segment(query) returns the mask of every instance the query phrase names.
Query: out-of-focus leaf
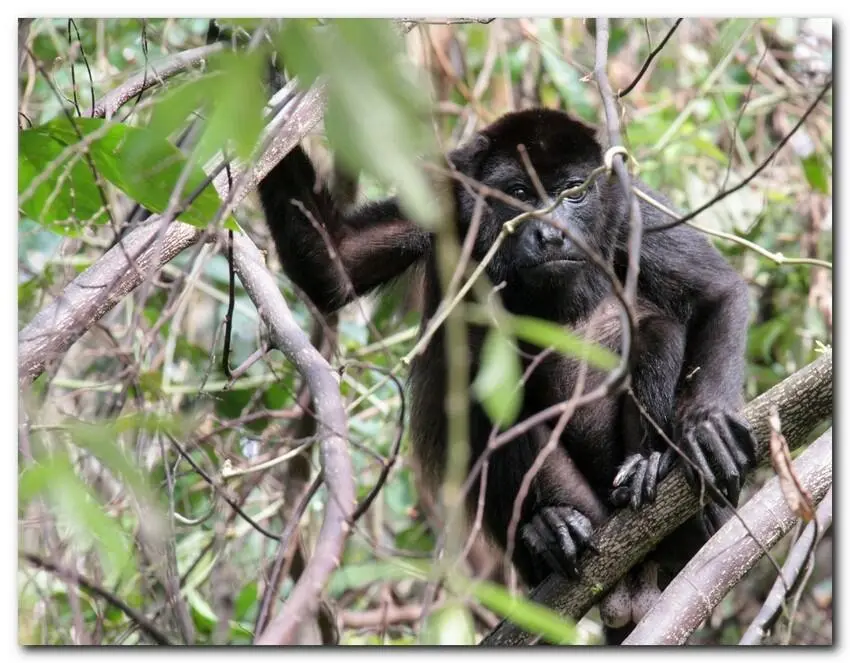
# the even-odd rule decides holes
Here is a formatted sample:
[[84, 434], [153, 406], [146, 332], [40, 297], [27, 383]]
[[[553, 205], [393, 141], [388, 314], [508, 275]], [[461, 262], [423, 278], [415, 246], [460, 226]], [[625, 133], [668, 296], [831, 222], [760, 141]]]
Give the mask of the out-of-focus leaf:
[[829, 180], [830, 180], [825, 161], [819, 153], [814, 153], [802, 160], [803, 169], [808, 183], [817, 191], [823, 194], [828, 194], [829, 190]]
[[515, 624], [532, 633], [541, 635], [552, 644], [571, 644], [576, 642], [577, 636], [575, 623], [540, 605], [520, 596], [512, 596], [504, 587], [485, 581], [478, 581], [469, 585], [469, 589], [484, 606]]
[[237, 156], [246, 159], [251, 156], [264, 125], [263, 113], [266, 97], [263, 87], [262, 74], [265, 61], [262, 52], [254, 51], [249, 53], [221, 53], [216, 60], [216, 64], [221, 67], [221, 75], [216, 85], [228, 92], [216, 94], [213, 99], [212, 110], [202, 139], [199, 145], [199, 158], [203, 162], [214, 155], [216, 151], [227, 145], [232, 140]]
[[551, 78], [561, 97], [570, 111], [589, 121], [596, 121], [596, 111], [588, 102], [588, 86], [580, 81], [581, 77], [576, 69], [565, 62], [561, 54], [559, 38], [556, 32], [553, 18], [538, 18], [533, 20], [537, 28], [537, 36], [541, 46], [541, 54], [543, 66]]
[[67, 527], [74, 541], [84, 549], [92, 544], [101, 555], [103, 564], [112, 576], [129, 576], [135, 574], [135, 561], [130, 540], [117, 522], [105, 514], [101, 505], [88, 487], [76, 474], [67, 457], [58, 454], [39, 462], [29, 465], [22, 473], [19, 479], [19, 503], [25, 504], [34, 498], [40, 496], [47, 500], [58, 519], [61, 527]]
[[474, 622], [468, 608], [458, 602], [452, 602], [433, 611], [429, 614], [423, 626], [420, 640], [423, 645], [474, 645], [476, 640]]
[[524, 316], [511, 316], [511, 329], [518, 338], [532, 343], [542, 348], [552, 347], [559, 352], [578, 358], [584, 359], [591, 365], [604, 370], [611, 370], [619, 364], [619, 356], [599, 344], [587, 341], [562, 326], [542, 319]]
[[408, 559], [403, 562], [382, 562], [362, 564], [350, 564], [342, 567], [335, 571], [328, 586], [328, 593], [333, 596], [337, 596], [346, 590], [366, 586], [379, 581], [389, 581], [410, 578], [424, 579], [431, 566], [428, 561]]
[[75, 445], [88, 451], [100, 461], [119, 479], [127, 485], [137, 499], [150, 505], [156, 504], [156, 499], [144, 475], [137, 464], [127, 456], [117, 442], [117, 437], [114, 422], [105, 422], [94, 424], [83, 422], [74, 422], [69, 425], [69, 431]]
[[441, 220], [441, 207], [424, 172], [417, 164], [416, 155], [433, 155], [435, 144], [427, 117], [428, 107], [423, 85], [406, 70], [401, 55], [401, 41], [390, 21], [338, 19], [316, 28], [301, 19], [286, 20], [277, 42], [289, 69], [298, 74], [304, 84], [313, 82], [321, 75], [327, 79], [327, 105], [324, 118], [327, 136], [337, 155], [353, 173], [362, 169], [383, 182], [397, 186], [402, 205], [413, 217], [432, 227]]
[[523, 390], [521, 381], [522, 367], [514, 344], [501, 330], [494, 328], [488, 332], [482, 349], [480, 369], [473, 383], [473, 391], [492, 421], [503, 427], [510, 426], [516, 419], [522, 405]]

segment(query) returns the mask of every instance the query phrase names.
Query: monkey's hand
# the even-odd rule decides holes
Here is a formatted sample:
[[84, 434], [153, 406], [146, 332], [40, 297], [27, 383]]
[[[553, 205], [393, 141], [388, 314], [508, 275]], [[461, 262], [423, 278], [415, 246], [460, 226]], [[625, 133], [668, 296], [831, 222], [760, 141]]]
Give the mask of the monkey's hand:
[[716, 405], [687, 407], [680, 415], [677, 425], [675, 438], [687, 459], [682, 464], [689, 482], [698, 490], [702, 490], [702, 481], [711, 488], [719, 490], [733, 505], [737, 504], [744, 478], [756, 462], [756, 440], [748, 423], [732, 409]]
[[613, 483], [613, 489], [610, 494], [610, 500], [613, 506], [620, 508], [630, 505], [635, 511], [645, 504], [652, 504], [655, 500], [658, 483], [668, 474], [675, 458], [668, 452], [662, 453], [655, 451], [646, 456], [639, 454], [634, 454], [626, 458], [615, 476]]
[[581, 553], [587, 549], [596, 550], [591, 540], [593, 526], [586, 516], [574, 508], [567, 506], [547, 506], [542, 508], [525, 524], [520, 527], [520, 536], [532, 557], [536, 561], [549, 567], [552, 572], [572, 578], [578, 578], [577, 562]]

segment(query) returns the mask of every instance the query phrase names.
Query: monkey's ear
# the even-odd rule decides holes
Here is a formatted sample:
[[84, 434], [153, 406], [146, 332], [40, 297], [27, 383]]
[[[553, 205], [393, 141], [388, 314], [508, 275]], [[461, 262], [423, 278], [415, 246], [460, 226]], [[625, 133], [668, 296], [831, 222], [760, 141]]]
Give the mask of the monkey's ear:
[[467, 174], [472, 174], [479, 162], [481, 158], [490, 146], [490, 140], [485, 136], [481, 134], [475, 134], [471, 140], [452, 151], [447, 156], [448, 160], [460, 171]]

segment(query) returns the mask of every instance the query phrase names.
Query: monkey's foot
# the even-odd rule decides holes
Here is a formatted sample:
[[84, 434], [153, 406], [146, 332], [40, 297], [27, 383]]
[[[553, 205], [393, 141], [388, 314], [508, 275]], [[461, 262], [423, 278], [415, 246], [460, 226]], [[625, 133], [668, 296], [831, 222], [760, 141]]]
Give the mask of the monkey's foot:
[[720, 491], [733, 505], [737, 504], [744, 478], [756, 462], [756, 442], [749, 424], [735, 412], [714, 406], [690, 408], [681, 415], [677, 428], [681, 449], [691, 462], [682, 463], [689, 481], [697, 490], [701, 490], [701, 479], [708, 485]]
[[531, 520], [520, 528], [520, 536], [532, 557], [546, 564], [553, 572], [573, 578], [578, 577], [577, 561], [581, 553], [588, 548], [595, 550], [591, 538], [593, 528], [589, 519], [576, 509], [566, 506], [548, 506], [540, 509]]
[[647, 456], [636, 454], [629, 456], [620, 467], [613, 481], [613, 489], [610, 495], [610, 502], [617, 507], [623, 507], [630, 504], [635, 511], [645, 504], [650, 504], [655, 501], [658, 482], [668, 473], [674, 459], [669, 453], [662, 454], [656, 451]]

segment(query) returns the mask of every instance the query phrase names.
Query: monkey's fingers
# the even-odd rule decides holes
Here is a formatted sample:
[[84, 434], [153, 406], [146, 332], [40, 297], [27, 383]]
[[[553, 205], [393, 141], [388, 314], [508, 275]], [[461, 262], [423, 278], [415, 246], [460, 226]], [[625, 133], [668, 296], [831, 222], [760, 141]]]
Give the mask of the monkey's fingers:
[[749, 461], [750, 466], [755, 466], [757, 459], [757, 441], [750, 425], [743, 417], [735, 413], [727, 412], [725, 415], [725, 419], [734, 435], [734, 439], [738, 442], [738, 448], [743, 450]]
[[709, 491], [715, 484], [715, 478], [708, 462], [701, 449], [695, 432], [693, 428], [689, 428], [685, 430], [683, 438], [683, 449], [691, 463], [683, 462], [683, 466], [688, 479], [697, 490], [700, 490], [703, 481]]
[[537, 516], [531, 522], [522, 528], [520, 535], [532, 557], [538, 560], [542, 559], [552, 572], [564, 576], [569, 576], [569, 572], [553, 552], [556, 547], [555, 542], [549, 530]]
[[582, 549], [588, 549], [598, 554], [598, 549], [592, 541], [593, 527], [591, 521], [578, 510], [566, 507], [564, 517], [568, 525], [573, 538], [578, 542]]
[[641, 459], [641, 461], [636, 468], [631, 480], [630, 485], [631, 499], [630, 503], [633, 510], [638, 510], [643, 502], [644, 483], [647, 475], [647, 463], [645, 459]]
[[715, 502], [709, 502], [700, 514], [699, 521], [704, 536], [706, 540], [710, 539], [730, 518], [734, 511]]
[[643, 495], [644, 503], [650, 504], [654, 502], [656, 497], [657, 486], [660, 480], [660, 470], [662, 454], [656, 451], [650, 454], [647, 464], [647, 470], [643, 485]]
[[752, 458], [748, 456], [749, 451], [744, 451], [746, 447], [739, 442], [735, 434], [731, 429], [727, 417], [717, 411], [709, 415], [709, 420], [721, 438], [732, 457], [739, 470], [742, 477], [753, 463]]
[[619, 486], [611, 491], [609, 494], [609, 501], [614, 507], [621, 508], [628, 506], [631, 498], [631, 490], [630, 486]]
[[562, 564], [568, 571], [568, 575], [574, 578], [578, 576], [577, 560], [579, 551], [576, 544], [571, 535], [570, 529], [562, 514], [553, 508], [547, 508], [542, 511], [543, 518], [557, 542]]
[[732, 456], [726, 446], [721, 436], [712, 426], [709, 422], [705, 421], [697, 427], [697, 436], [701, 447], [708, 452], [708, 457], [712, 457], [718, 468], [716, 475], [716, 485], [732, 504], [737, 505], [740, 492], [740, 474]]
[[641, 454], [633, 454], [624, 461], [617, 473], [613, 481], [613, 486], [616, 488], [626, 483], [627, 479], [631, 477], [636, 468], [644, 458]]
[[667, 477], [675, 465], [676, 460], [678, 459], [678, 455], [674, 449], [668, 448], [662, 453], [658, 471], [658, 480], [660, 481]]

